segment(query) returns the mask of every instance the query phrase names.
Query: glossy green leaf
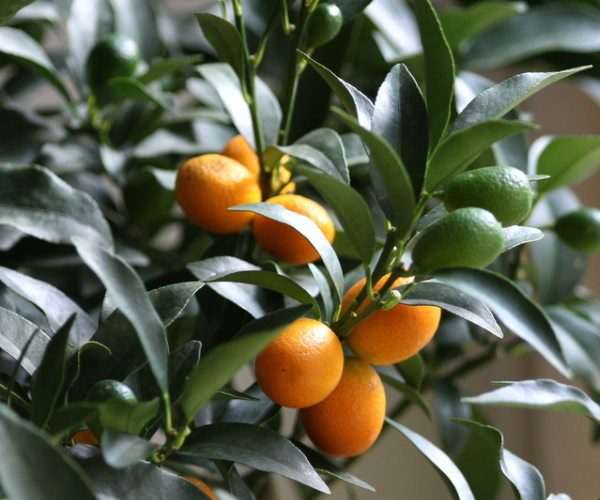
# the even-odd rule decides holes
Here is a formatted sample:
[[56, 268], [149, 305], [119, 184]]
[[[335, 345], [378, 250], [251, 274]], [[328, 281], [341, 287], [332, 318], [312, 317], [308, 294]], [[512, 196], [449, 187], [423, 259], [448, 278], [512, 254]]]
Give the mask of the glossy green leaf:
[[0, 164], [0, 175], [2, 179], [0, 186], [0, 223], [12, 226], [27, 234], [55, 243], [71, 243], [71, 237], [77, 236], [104, 246], [108, 248], [112, 247], [112, 236], [108, 225], [96, 203], [89, 195], [70, 186], [48, 170], [37, 166], [19, 166]]
[[427, 110], [420, 90], [413, 76], [404, 64], [398, 64], [392, 68], [378, 91], [372, 121], [372, 131], [384, 138], [394, 149], [402, 160], [410, 177], [415, 191], [419, 191], [423, 183], [428, 147]]
[[44, 281], [33, 278], [5, 267], [0, 267], [0, 281], [14, 292], [31, 302], [44, 312], [51, 328], [55, 331], [64, 324], [71, 315], [75, 314], [75, 319], [71, 331], [71, 340], [79, 346], [89, 339], [97, 327], [90, 317], [72, 300], [60, 290]]
[[295, 144], [288, 146], [277, 146], [277, 149], [314, 167], [328, 175], [348, 184], [349, 182], [349, 174], [347, 170], [339, 171], [337, 167], [323, 152], [308, 144]]
[[33, 0], [9, 0], [0, 5], [0, 25], [12, 18], [20, 9], [33, 2]]
[[477, 298], [464, 293], [460, 290], [434, 280], [430, 281], [420, 282], [416, 287], [412, 288], [402, 300], [401, 303], [412, 305], [430, 305], [440, 307], [479, 326], [488, 331], [497, 337], [502, 338], [503, 336], [502, 332], [490, 310], [485, 303]]
[[255, 81], [256, 93], [256, 97], [258, 105], [258, 112], [262, 126], [265, 144], [270, 145], [276, 143], [280, 130], [282, 118], [282, 111], [278, 99], [268, 85], [261, 79], [257, 77]]
[[312, 131], [298, 139], [294, 144], [301, 145], [307, 145], [311, 146], [324, 154], [335, 167], [335, 170], [343, 182], [349, 183], [350, 179], [344, 146], [342, 139], [336, 131], [328, 128], [320, 128]]
[[552, 2], [534, 6], [528, 11], [499, 24], [472, 40], [462, 57], [463, 62], [469, 67], [481, 69], [501, 66], [542, 53], [560, 51], [587, 53], [600, 51], [600, 13], [593, 6], [580, 3], [568, 3]]
[[349, 113], [357, 119], [360, 126], [366, 129], [370, 129], [371, 125], [371, 119], [374, 107], [370, 99], [352, 85], [338, 77], [330, 70], [305, 54], [302, 54], [305, 60], [315, 69], [336, 95], [348, 113]]
[[503, 228], [505, 243], [502, 252], [505, 252], [523, 244], [538, 241], [544, 237], [544, 233], [540, 230], [536, 228], [524, 226], [511, 226]]
[[569, 375], [570, 371], [565, 364], [560, 347], [553, 330], [543, 310], [535, 303], [514, 283], [501, 275], [489, 271], [461, 268], [439, 271], [434, 274], [434, 279], [460, 290], [484, 302], [507, 329], [524, 340], [542, 355], [552, 366], [565, 375]]
[[97, 500], [91, 486], [78, 466], [33, 425], [21, 419], [3, 403], [0, 407], [0, 439], [3, 449], [3, 456], [0, 460], [0, 480], [4, 492], [13, 500], [47, 500], [51, 498], [70, 500]]
[[544, 500], [545, 496], [545, 486], [542, 476], [537, 468], [505, 449], [503, 443], [504, 439], [502, 433], [494, 427], [471, 420], [457, 419], [457, 423], [462, 425], [471, 431], [471, 435], [477, 438], [482, 445], [489, 447], [489, 451], [497, 461], [498, 467], [513, 486], [513, 491], [517, 500]]
[[457, 174], [461, 172], [485, 150], [495, 143], [495, 142], [533, 127], [530, 123], [511, 120], [487, 120], [472, 125], [451, 134], [439, 144], [429, 161], [425, 176], [425, 188], [429, 191], [433, 191]]
[[386, 416], [385, 422], [406, 437], [435, 467], [447, 484], [449, 488], [459, 500], [476, 500], [466, 480], [461, 472], [451, 459], [440, 449], [428, 440], [411, 430]]
[[267, 289], [275, 291], [287, 296], [303, 304], [310, 305], [313, 313], [318, 320], [321, 317], [318, 305], [313, 297], [298, 283], [287, 276], [273, 272], [264, 270], [245, 270], [224, 274], [219, 274], [209, 279], [206, 283], [215, 282], [231, 282], [251, 284]]
[[42, 46], [37, 41], [22, 30], [10, 27], [0, 27], [0, 54], [13, 58], [22, 63], [30, 67], [46, 79], [65, 97], [67, 101], [70, 101], [70, 96], [59, 75], [57, 70]]
[[307, 306], [299, 306], [295, 308], [274, 312], [250, 323], [251, 332], [247, 332], [228, 342], [219, 345], [203, 356], [200, 362], [191, 373], [185, 385], [184, 391], [177, 402], [182, 408], [188, 420], [192, 419], [197, 410], [204, 404], [220, 389], [227, 383], [240, 368], [261, 352], [264, 347], [284, 328], [308, 310]]
[[205, 36], [218, 53], [220, 57], [232, 67], [239, 78], [243, 81], [245, 69], [245, 56], [242, 41], [240, 34], [234, 25], [224, 19], [212, 14], [205, 13], [196, 15], [201, 28]]
[[256, 213], [290, 226], [295, 229], [307, 239], [320, 256], [332, 280], [339, 300], [341, 301], [343, 290], [343, 273], [337, 256], [331, 245], [317, 225], [312, 220], [305, 216], [287, 209], [283, 206], [271, 203], [253, 203], [233, 207], [229, 210], [242, 211], [248, 211]]
[[298, 167], [298, 171], [305, 175], [313, 186], [334, 210], [338, 219], [355, 250], [365, 265], [371, 262], [375, 249], [375, 230], [373, 218], [370, 210], [363, 197], [352, 187], [338, 180], [310, 169]]
[[22, 361], [21, 367], [27, 372], [32, 375], [41, 362], [45, 350], [50, 340], [47, 334], [42, 331], [33, 323], [16, 313], [7, 309], [0, 307], [0, 324], [3, 326], [0, 329], [0, 348], [15, 359], [19, 359], [23, 350], [32, 336], [33, 338]]
[[149, 84], [166, 76], [171, 75], [177, 71], [185, 67], [200, 62], [201, 57], [197, 55], [189, 56], [161, 59], [153, 62], [147, 70], [139, 77], [139, 81], [145, 84]]
[[31, 421], [43, 430], [51, 417], [57, 404], [59, 403], [58, 399], [65, 383], [66, 369], [68, 350], [69, 333], [72, 327], [75, 318], [72, 314], [49, 342], [39, 367], [34, 375], [31, 387], [32, 402]]
[[440, 21], [434, 8], [429, 0], [421, 0], [414, 3], [417, 22], [421, 38], [425, 63], [425, 74], [426, 98], [429, 120], [429, 133], [430, 149], [434, 149], [444, 135], [449, 122], [453, 98], [455, 66], [452, 53], [443, 31]]
[[530, 408], [542, 410], [552, 410], [581, 415], [600, 423], [600, 406], [579, 388], [559, 383], [549, 379], [538, 379], [515, 382], [502, 382], [506, 385], [490, 392], [473, 397], [464, 398], [464, 401], [471, 404], [476, 404]]
[[225, 406], [219, 420], [221, 422], [235, 422], [259, 425], [273, 418], [279, 411], [280, 407], [267, 397], [260, 387], [258, 383], [255, 383], [242, 394], [250, 399], [231, 399]]
[[102, 455], [105, 461], [109, 466], [119, 469], [134, 465], [151, 454], [157, 447], [157, 445], [139, 437], [134, 435], [121, 432], [110, 429], [106, 429], [103, 433], [101, 438], [102, 446]]
[[179, 453], [183, 456], [188, 455], [216, 460], [227, 460], [246, 465], [255, 469], [279, 474], [304, 484], [324, 493], [329, 493], [329, 488], [320, 478], [307, 459], [288, 439], [269, 429], [253, 425], [241, 423], [218, 423], [197, 428], [188, 438]]
[[94, 272], [102, 282], [118, 307], [133, 326], [158, 384], [164, 395], [167, 391], [168, 348], [165, 331], [161, 320], [147, 294], [143, 283], [137, 273], [124, 261], [119, 257], [96, 245], [75, 237], [73, 241], [81, 258]]
[[544, 140], [545, 146], [537, 158], [535, 174], [548, 175], [551, 178], [538, 183], [538, 189], [540, 193], [546, 193], [557, 188], [577, 183], [593, 173], [600, 164], [600, 137], [596, 136], [562, 136], [564, 137], [544, 138], [538, 139], [540, 146]]
[[526, 99], [551, 84], [591, 67], [589, 66], [583, 66], [558, 72], [534, 73], [523, 73], [510, 78], [478, 94], [460, 113], [453, 124], [452, 130], [456, 131], [482, 121], [500, 119]]
[[415, 206], [415, 194], [408, 174], [402, 161], [390, 145], [382, 138], [376, 134], [361, 127], [355, 119], [338, 110], [334, 110], [351, 130], [360, 135], [370, 152], [370, 167], [371, 177], [378, 200], [385, 214], [392, 224], [396, 227], [398, 236], [403, 236], [410, 227]]

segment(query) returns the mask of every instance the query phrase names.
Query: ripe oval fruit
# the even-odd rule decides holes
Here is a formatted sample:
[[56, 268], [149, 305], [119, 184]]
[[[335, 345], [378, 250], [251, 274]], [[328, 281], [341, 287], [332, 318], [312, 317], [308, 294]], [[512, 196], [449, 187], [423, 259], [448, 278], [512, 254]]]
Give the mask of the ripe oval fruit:
[[592, 207], [585, 207], [565, 214], [557, 219], [554, 229], [558, 236], [569, 246], [579, 251], [591, 253], [600, 251], [600, 210]]
[[245, 138], [241, 135], [237, 135], [230, 140], [224, 147], [221, 153], [223, 155], [232, 158], [237, 161], [248, 169], [257, 180], [260, 175], [260, 162], [258, 156]]
[[504, 243], [504, 238], [502, 227], [490, 212], [481, 208], [469, 207], [458, 209], [445, 216], [424, 230], [418, 240], [412, 252], [413, 261], [420, 271], [431, 271], [436, 269], [454, 267], [466, 267], [481, 268], [490, 264], [501, 253]]
[[343, 24], [343, 16], [341, 10], [337, 5], [329, 3], [320, 3], [310, 17], [307, 29], [307, 47], [312, 48], [318, 47], [332, 40], [337, 36], [341, 29]]
[[479, 207], [490, 211], [503, 226], [513, 225], [522, 221], [530, 212], [533, 201], [533, 192], [526, 175], [521, 171], [513, 167], [496, 166], [476, 169], [461, 174], [452, 179], [446, 186], [444, 193], [444, 204], [447, 210], [451, 211], [465, 207]]
[[312, 319], [302, 318], [295, 321], [282, 331], [257, 357], [255, 366], [258, 383], [267, 396], [279, 405], [295, 408], [302, 408], [316, 404], [321, 401], [333, 391], [340, 380], [344, 363], [344, 357], [342, 345], [333, 331], [323, 323]]
[[[441, 309], [435, 306], [398, 304], [390, 309], [378, 311], [369, 316], [354, 327], [346, 340], [347, 344], [358, 357], [370, 363], [377, 364], [394, 364], [405, 360], [416, 354], [430, 342], [438, 328], [441, 316]], [[350, 305], [365, 285], [367, 279], [362, 279], [353, 285], [344, 296], [342, 311], [346, 311]], [[395, 288], [413, 282], [413, 277], [401, 278], [395, 280], [390, 288]], [[389, 276], [388, 274], [380, 279], [373, 289], [377, 292], [386, 283]], [[357, 312], [362, 311], [370, 301], [367, 297], [358, 308]]]
[[241, 204], [260, 202], [262, 198], [261, 190], [255, 177], [248, 169], [233, 159], [217, 154], [206, 154], [188, 160], [179, 168], [176, 180], [175, 192], [177, 201], [188, 218], [194, 223], [204, 229], [215, 233], [226, 234], [238, 232], [248, 225], [253, 218], [254, 214], [249, 212], [228, 211], [229, 207]]
[[375, 442], [381, 431], [385, 417], [386, 399], [384, 388], [379, 375], [368, 363], [356, 358], [346, 357], [342, 376], [335, 390], [326, 398], [316, 405], [302, 409], [300, 413], [303, 426], [312, 442], [320, 449], [330, 455], [338, 457], [349, 457], [358, 455], [364, 452]]
[[98, 382], [91, 388], [87, 396], [87, 401], [102, 402], [112, 399], [117, 399], [130, 402], [137, 402], [137, 398], [131, 389], [125, 384], [116, 380], [106, 379]]
[[[253, 231], [254, 237], [259, 246], [279, 260], [297, 265], [305, 264], [317, 260], [319, 255], [306, 238], [293, 227], [268, 218], [258, 214], [253, 221]], [[287, 209], [305, 216], [312, 220], [321, 230], [329, 242], [333, 242], [335, 234], [335, 228], [332, 220], [327, 211], [318, 203], [308, 198], [293, 194], [284, 194], [269, 198], [267, 202], [281, 205]]]

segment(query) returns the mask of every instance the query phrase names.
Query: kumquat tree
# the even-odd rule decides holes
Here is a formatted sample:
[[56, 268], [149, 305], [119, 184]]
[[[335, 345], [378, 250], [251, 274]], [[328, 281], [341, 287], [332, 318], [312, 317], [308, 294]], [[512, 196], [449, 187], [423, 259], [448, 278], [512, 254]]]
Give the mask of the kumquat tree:
[[[600, 299], [582, 284], [591, 253], [600, 251], [600, 209], [582, 203], [571, 187], [592, 175], [600, 163], [600, 135], [548, 136], [521, 103], [563, 78], [600, 105], [600, 4], [595, 0], [469, 0], [450, 2], [427, 0], [0, 0], [0, 497], [12, 500], [312, 499], [335, 490], [336, 498], [427, 498], [422, 492], [382, 494], [352, 469], [384, 435], [413, 445], [445, 482], [445, 496], [462, 500], [569, 500], [568, 493], [550, 493], [541, 468], [505, 448], [500, 406], [529, 408], [532, 416], [548, 410], [570, 413], [570, 425], [590, 424], [591, 447], [600, 425]], [[525, 356], [538, 357], [555, 377], [522, 379], [508, 369], [485, 392], [472, 393], [463, 380], [494, 362]], [[406, 420], [407, 411], [417, 412], [434, 431], [426, 437]], [[560, 100], [553, 101], [567, 123], [572, 119]]]

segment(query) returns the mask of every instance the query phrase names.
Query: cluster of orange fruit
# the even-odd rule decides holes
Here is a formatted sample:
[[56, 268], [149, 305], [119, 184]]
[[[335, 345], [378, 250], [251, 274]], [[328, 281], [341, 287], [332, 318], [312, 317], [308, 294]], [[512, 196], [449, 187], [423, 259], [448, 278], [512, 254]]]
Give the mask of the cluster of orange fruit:
[[[177, 201], [189, 220], [207, 231], [222, 234], [229, 234], [239, 232], [251, 223], [253, 235], [259, 246], [279, 260], [297, 265], [315, 261], [319, 256], [307, 239], [290, 226], [251, 212], [228, 211], [231, 206], [260, 202], [263, 198], [260, 180], [260, 162], [257, 155], [243, 136], [239, 135], [227, 143], [220, 154], [206, 154], [190, 159], [180, 167], [177, 176], [175, 191]], [[308, 198], [294, 194], [295, 184], [290, 181], [291, 173], [280, 165], [277, 169], [276, 182], [279, 194], [266, 200], [307, 217], [317, 224], [330, 243], [334, 240], [335, 232], [333, 221], [325, 209], [318, 203]]]
[[[306, 433], [316, 446], [329, 455], [340, 457], [356, 456], [367, 450], [376, 440], [382, 428], [386, 410], [386, 397], [381, 379], [371, 364], [395, 364], [413, 356], [429, 343], [439, 326], [441, 311], [438, 307], [397, 304], [388, 310], [378, 310], [356, 325], [345, 338], [346, 344], [357, 357], [345, 356], [341, 340], [327, 325], [314, 319], [302, 318], [289, 325], [257, 357], [255, 366], [257, 380], [266, 395], [281, 406], [300, 409], [301, 420]], [[254, 213], [227, 211], [231, 206], [262, 201], [259, 158], [242, 136], [237, 136], [226, 145], [221, 154], [207, 154], [187, 161], [179, 169], [176, 186], [177, 201], [189, 219], [206, 230], [218, 233], [230, 233], [239, 231], [251, 223], [254, 237], [259, 246], [281, 261], [299, 265], [317, 260], [318, 254], [304, 237], [292, 227]], [[308, 217], [315, 222], [329, 241], [333, 241], [335, 231], [333, 222], [325, 209], [313, 200], [287, 192], [266, 200]], [[362, 279], [347, 291], [342, 304], [342, 313], [353, 307], [358, 314], [370, 303], [369, 297], [358, 304], [353, 303], [365, 285], [367, 279]], [[280, 185], [288, 189], [289, 172], [279, 166]], [[389, 288], [395, 288], [410, 283], [414, 278], [397, 278]], [[379, 291], [389, 278], [386, 274], [374, 287], [375, 292]]]

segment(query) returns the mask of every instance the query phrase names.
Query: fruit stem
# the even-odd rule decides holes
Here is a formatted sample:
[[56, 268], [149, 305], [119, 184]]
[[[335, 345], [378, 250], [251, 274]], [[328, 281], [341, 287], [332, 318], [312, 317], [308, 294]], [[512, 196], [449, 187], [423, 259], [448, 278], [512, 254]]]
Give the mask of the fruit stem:
[[282, 26], [285, 36], [289, 36], [293, 33], [294, 29], [293, 25], [291, 25], [289, 18], [288, 0], [280, 0], [282, 11]]

